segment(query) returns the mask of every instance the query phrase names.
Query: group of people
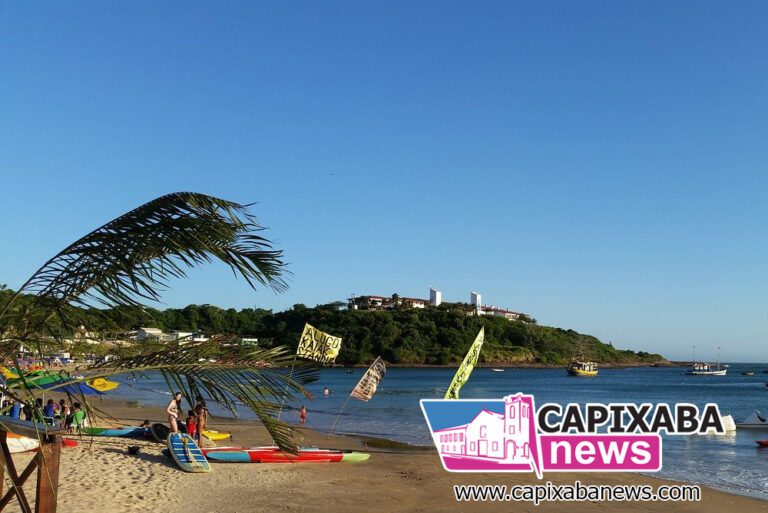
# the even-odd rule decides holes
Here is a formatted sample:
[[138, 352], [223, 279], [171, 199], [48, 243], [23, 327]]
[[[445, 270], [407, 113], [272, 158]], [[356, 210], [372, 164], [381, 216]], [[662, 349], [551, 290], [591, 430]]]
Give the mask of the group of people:
[[186, 428], [186, 432], [194, 439], [196, 439], [198, 445], [202, 447], [202, 436], [207, 424], [208, 416], [208, 411], [206, 403], [201, 396], [196, 397], [196, 404], [192, 410], [188, 410], [186, 421], [180, 420], [180, 415], [182, 410], [181, 405], [183, 394], [180, 392], [176, 392], [166, 408], [166, 412], [168, 416], [169, 427], [171, 432], [175, 433], [180, 431], [179, 427], [182, 425]]
[[45, 405], [42, 398], [36, 398], [35, 403], [31, 405], [27, 403], [19, 403], [10, 398], [5, 398], [0, 405], [0, 410], [4, 412], [7, 416], [21, 420], [33, 421], [66, 428], [71, 432], [78, 432], [87, 425], [87, 415], [80, 402], [75, 402], [70, 405], [65, 399], [61, 399], [57, 402], [52, 399], [48, 399]]

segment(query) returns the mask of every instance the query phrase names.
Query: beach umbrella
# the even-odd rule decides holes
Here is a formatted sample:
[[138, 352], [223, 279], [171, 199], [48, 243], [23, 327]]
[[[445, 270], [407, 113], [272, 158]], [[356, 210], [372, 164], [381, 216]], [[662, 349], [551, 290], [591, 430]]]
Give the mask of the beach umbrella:
[[56, 392], [67, 393], [71, 395], [82, 395], [87, 396], [104, 395], [104, 393], [82, 382], [74, 382], [65, 384], [67, 380], [59, 380], [61, 381], [42, 384], [36, 384], [37, 387], [48, 390], [51, 389]]

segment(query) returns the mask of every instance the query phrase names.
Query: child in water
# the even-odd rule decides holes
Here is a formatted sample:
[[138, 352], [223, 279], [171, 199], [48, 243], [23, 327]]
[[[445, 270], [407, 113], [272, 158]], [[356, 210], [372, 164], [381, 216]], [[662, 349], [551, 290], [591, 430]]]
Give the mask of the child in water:
[[307, 415], [307, 411], [306, 407], [302, 404], [300, 411], [299, 410], [300, 424], [301, 426], [305, 426], [306, 422]]

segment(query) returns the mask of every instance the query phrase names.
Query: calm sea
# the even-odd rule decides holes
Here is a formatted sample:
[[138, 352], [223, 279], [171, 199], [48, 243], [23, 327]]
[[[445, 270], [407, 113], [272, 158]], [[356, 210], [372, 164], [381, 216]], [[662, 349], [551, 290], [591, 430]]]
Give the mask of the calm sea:
[[[597, 378], [575, 378], [567, 376], [563, 369], [507, 369], [503, 372], [494, 372], [489, 369], [475, 369], [469, 381], [461, 390], [461, 398], [497, 398], [520, 391], [534, 394], [538, 405], [548, 402], [569, 403], [606, 402], [691, 402], [701, 406], [709, 402], [717, 403], [723, 416], [729, 414], [739, 421], [756, 409], [768, 414], [768, 374], [764, 374], [765, 364], [732, 364], [726, 377], [685, 377], [683, 368], [650, 368], [602, 369]], [[768, 498], [768, 449], [758, 449], [754, 440], [768, 438], [768, 431], [739, 430], [734, 434], [723, 436], [673, 436], [664, 438], [663, 470], [655, 475]], [[420, 398], [441, 398], [456, 369], [408, 369], [390, 368], [374, 399], [367, 403], [351, 399], [338, 418], [335, 431], [380, 437], [415, 444], [431, 444], [431, 438], [419, 406]], [[309, 386], [315, 398], [304, 403], [309, 410], [308, 426], [320, 430], [328, 430], [364, 370], [358, 369], [352, 374], [343, 369], [323, 369], [317, 382]], [[165, 405], [169, 392], [163, 381], [150, 375], [149, 379], [125, 382], [112, 396], [138, 400], [145, 404]], [[298, 422], [296, 410], [301, 404], [294, 404], [282, 414], [285, 421]], [[755, 370], [753, 377], [740, 375], [746, 369]], [[322, 395], [324, 386], [332, 392], [327, 398]], [[254, 416], [244, 411], [242, 417], [248, 419]]]

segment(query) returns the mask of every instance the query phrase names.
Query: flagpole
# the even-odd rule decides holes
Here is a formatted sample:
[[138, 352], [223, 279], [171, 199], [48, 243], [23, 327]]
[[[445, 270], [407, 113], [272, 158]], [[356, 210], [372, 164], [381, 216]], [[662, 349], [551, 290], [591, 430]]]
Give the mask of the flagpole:
[[288, 382], [286, 382], [286, 386], [281, 401], [280, 409], [277, 418], [278, 422], [281, 416], [282, 410], [285, 403], [286, 397], [288, 391], [289, 385], [289, 381], [291, 380], [298, 354], [296, 353], [292, 362], [291, 369], [288, 378]]
[[350, 392], [345, 402], [340, 410], [337, 415], [335, 419], [327, 436], [329, 437], [333, 432], [340, 415], [345, 408], [347, 404], [352, 396], [352, 393]]

